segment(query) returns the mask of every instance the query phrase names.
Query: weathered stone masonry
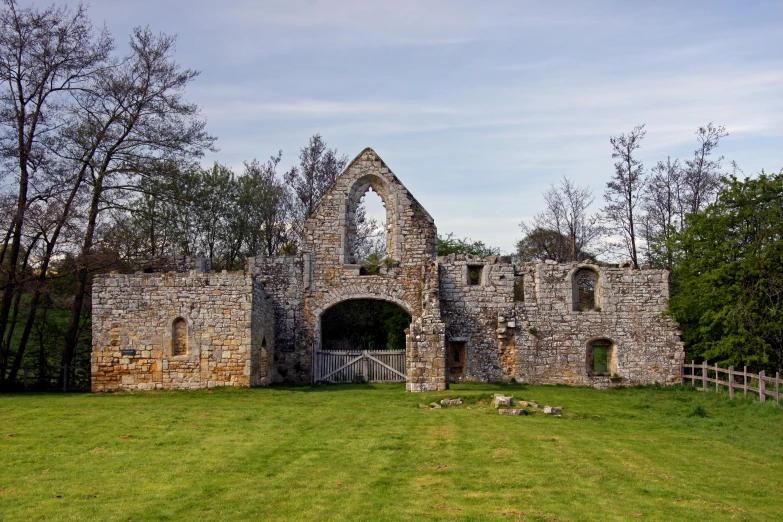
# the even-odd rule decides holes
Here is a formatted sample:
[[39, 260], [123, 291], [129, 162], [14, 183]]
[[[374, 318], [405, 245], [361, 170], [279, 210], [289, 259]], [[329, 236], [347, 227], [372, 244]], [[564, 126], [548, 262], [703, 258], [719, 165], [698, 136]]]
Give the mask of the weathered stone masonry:
[[[112, 274], [97, 277], [93, 289], [92, 391], [162, 389], [190, 389], [217, 386], [247, 386], [271, 383], [269, 358], [274, 349], [274, 313], [268, 294], [250, 278], [240, 273], [160, 273], [128, 275]], [[174, 355], [175, 323], [181, 319], [187, 324], [187, 345], [184, 355]]]
[[[183, 272], [101, 276], [95, 281], [93, 304], [93, 391], [103, 390], [265, 385], [272, 382], [313, 382], [313, 350], [320, 345], [321, 314], [332, 306], [349, 299], [377, 299], [393, 302], [412, 314], [412, 323], [406, 333], [407, 387], [409, 391], [443, 390], [450, 381], [517, 381], [535, 383], [563, 383], [604, 387], [622, 383], [676, 382], [684, 352], [675, 323], [665, 314], [668, 295], [667, 271], [546, 262], [522, 263], [509, 257], [437, 256], [437, 231], [432, 218], [371, 149], [366, 149], [352, 162], [323, 198], [306, 226], [306, 237], [299, 256], [248, 258], [245, 273], [209, 273], [208, 263], [192, 258], [149, 262], [149, 270], [175, 269]], [[362, 195], [371, 188], [382, 197], [387, 211], [387, 260], [379, 275], [363, 275], [352, 254], [353, 217]], [[590, 306], [584, 307], [576, 285], [578, 276], [586, 273], [592, 282]], [[592, 357], [594, 350], [604, 350], [606, 368], [597, 372]], [[187, 324], [186, 354], [175, 355], [182, 327]]]

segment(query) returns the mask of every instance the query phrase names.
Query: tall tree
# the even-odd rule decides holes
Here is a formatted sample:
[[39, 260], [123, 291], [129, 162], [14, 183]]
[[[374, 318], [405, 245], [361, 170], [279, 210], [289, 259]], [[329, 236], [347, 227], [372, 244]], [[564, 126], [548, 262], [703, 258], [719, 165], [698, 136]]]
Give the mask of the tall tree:
[[100, 214], [106, 209], [113, 194], [137, 187], [139, 177], [168, 174], [173, 170], [167, 167], [172, 163], [184, 163], [202, 155], [205, 149], [211, 148], [215, 139], [205, 131], [205, 121], [200, 118], [199, 108], [183, 99], [184, 89], [199, 75], [196, 71], [181, 68], [174, 60], [175, 38], [167, 35], [155, 35], [147, 28], [136, 28], [131, 36], [129, 55], [105, 70], [91, 91], [80, 97], [83, 119], [72, 137], [74, 146], [96, 151], [84, 158], [79, 165], [87, 168], [89, 174], [90, 200], [86, 214], [84, 234], [78, 258], [77, 281], [62, 361], [63, 365], [70, 364], [75, 350], [89, 277], [96, 230]]
[[653, 168], [643, 195], [643, 231], [646, 247], [646, 257], [652, 266], [662, 268], [671, 269], [673, 261], [673, 254], [671, 248], [671, 241], [674, 233], [683, 228], [685, 209], [684, 195], [685, 191], [684, 182], [684, 174], [678, 160], [667, 158], [666, 162], [660, 161]]
[[245, 174], [240, 179], [240, 197], [239, 204], [242, 214], [247, 217], [247, 236], [245, 244], [245, 253], [249, 256], [263, 254], [270, 256], [278, 254], [280, 247], [289, 240], [288, 214], [290, 207], [290, 195], [282, 181], [278, 178], [277, 169], [282, 157], [282, 151], [279, 151], [277, 156], [272, 156], [265, 164], [255, 160], [245, 164]]
[[622, 134], [618, 137], [610, 137], [610, 143], [613, 149], [612, 158], [616, 158], [614, 176], [607, 184], [604, 194], [606, 205], [603, 210], [607, 221], [613, 232], [621, 236], [624, 250], [629, 255], [634, 267], [639, 268], [639, 261], [637, 240], [638, 228], [638, 209], [646, 182], [643, 164], [635, 155], [636, 151], [641, 147], [641, 142], [646, 133], [645, 125], [638, 125], [628, 135]]
[[[7, 269], [3, 294], [0, 303], [0, 339], [5, 332], [13, 297], [19, 283], [18, 272], [26, 214], [40, 187], [38, 177], [49, 169], [51, 159], [50, 150], [58, 130], [64, 123], [69, 94], [87, 87], [103, 69], [106, 60], [114, 44], [105, 30], [95, 33], [82, 5], [73, 10], [64, 7], [39, 10], [32, 8], [20, 8], [15, 0], [5, 0], [0, 13], [0, 82], [3, 86], [0, 92], [0, 150], [7, 172], [14, 172], [18, 184], [15, 209], [2, 250]], [[50, 244], [56, 244], [56, 237]]]
[[674, 246], [673, 290], [669, 308], [681, 327], [688, 356], [736, 366], [748, 365], [754, 368], [783, 371], [783, 171], [773, 175], [762, 173], [756, 177], [740, 180], [733, 176], [726, 179], [715, 203], [709, 205], [703, 213], [689, 215], [689, 225], [675, 237]]
[[285, 180], [292, 192], [291, 205], [291, 222], [294, 234], [299, 240], [303, 240], [304, 228], [304, 223], [311, 215], [323, 195], [334, 183], [348, 163], [348, 155], [338, 156], [336, 149], [329, 149], [319, 133], [311, 137], [307, 146], [300, 150], [300, 164], [291, 168], [285, 175]]
[[[592, 192], [588, 187], [579, 187], [564, 174], [558, 186], [552, 183], [544, 193], [545, 209], [534, 217], [531, 224], [523, 222], [519, 225], [526, 237], [534, 241], [547, 239], [559, 241], [562, 237], [565, 241], [565, 249], [551, 244], [550, 252], [558, 257], [556, 260], [560, 262], [581, 261], [592, 257], [586, 250], [597, 248], [597, 241], [604, 233], [603, 226], [599, 223], [599, 215], [589, 213], [589, 208], [594, 200]], [[556, 233], [547, 235], [541, 231], [550, 231]]]

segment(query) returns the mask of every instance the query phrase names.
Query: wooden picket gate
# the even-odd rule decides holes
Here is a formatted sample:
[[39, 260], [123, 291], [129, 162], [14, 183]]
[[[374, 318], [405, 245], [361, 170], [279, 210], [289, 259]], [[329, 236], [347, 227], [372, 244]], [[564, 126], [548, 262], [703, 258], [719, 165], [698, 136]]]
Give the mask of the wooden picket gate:
[[384, 350], [340, 351], [314, 351], [314, 382], [321, 382], [401, 382], [406, 381], [405, 366], [405, 350]]

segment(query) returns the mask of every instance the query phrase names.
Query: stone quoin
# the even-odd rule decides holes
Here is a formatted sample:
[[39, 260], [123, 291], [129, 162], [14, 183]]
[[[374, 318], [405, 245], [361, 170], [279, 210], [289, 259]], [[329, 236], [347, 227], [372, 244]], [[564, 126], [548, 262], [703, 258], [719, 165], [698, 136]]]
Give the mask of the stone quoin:
[[[406, 389], [413, 392], [445, 390], [452, 381], [551, 383], [608, 387], [618, 384], [678, 383], [684, 351], [676, 323], [666, 314], [670, 275], [664, 270], [630, 268], [630, 264], [602, 265], [588, 263], [522, 262], [512, 257], [437, 256], [437, 231], [433, 219], [371, 148], [367, 148], [353, 160], [321, 200], [305, 227], [305, 236], [298, 255], [248, 258], [244, 272], [212, 272], [206, 259], [185, 257], [150, 261], [142, 273], [97, 275], [93, 284], [92, 391], [163, 389], [193, 389], [220, 386], [256, 386], [279, 382], [313, 383], [313, 353], [321, 347], [321, 316], [328, 308], [350, 299], [376, 299], [397, 304], [411, 315], [412, 321], [406, 332]], [[378, 275], [365, 275], [352, 252], [353, 216], [363, 196], [370, 188], [380, 196], [386, 208], [387, 258]]]

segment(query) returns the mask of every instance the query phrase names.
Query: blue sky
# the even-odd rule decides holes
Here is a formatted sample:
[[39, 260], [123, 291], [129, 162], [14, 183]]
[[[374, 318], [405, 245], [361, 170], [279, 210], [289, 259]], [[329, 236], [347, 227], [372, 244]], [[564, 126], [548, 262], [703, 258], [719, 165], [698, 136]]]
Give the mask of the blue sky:
[[282, 149], [284, 166], [291, 165], [311, 134], [320, 132], [329, 144], [352, 158], [367, 146], [374, 148], [435, 219], [440, 232], [480, 239], [509, 253], [520, 234], [518, 223], [541, 210], [541, 191], [564, 174], [595, 190], [596, 211], [602, 203], [602, 191], [613, 170], [609, 138], [644, 122], [649, 130], [640, 155], [648, 168], [665, 157], [689, 157], [696, 145], [694, 131], [709, 122], [725, 125], [730, 135], [720, 145], [725, 167], [734, 159], [747, 174], [783, 168], [783, 1], [637, 2], [406, 1], [315, 0], [245, 1], [94, 0], [89, 4], [92, 20], [106, 23], [123, 50], [132, 26], [149, 25], [153, 30], [178, 35], [177, 58], [184, 66], [202, 71], [187, 97], [200, 105], [221, 150], [204, 161], [219, 161], [240, 170], [243, 160], [264, 159]]

